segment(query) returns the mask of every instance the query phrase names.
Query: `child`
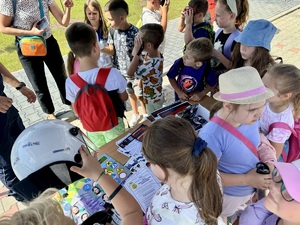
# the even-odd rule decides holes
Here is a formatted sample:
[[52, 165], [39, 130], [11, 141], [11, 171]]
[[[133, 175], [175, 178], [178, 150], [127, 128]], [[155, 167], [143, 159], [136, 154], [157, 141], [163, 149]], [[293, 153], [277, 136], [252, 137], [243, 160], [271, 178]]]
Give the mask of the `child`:
[[[89, 84], [94, 84], [98, 76], [101, 76], [101, 74], [98, 75], [99, 69], [97, 62], [99, 58], [100, 49], [95, 32], [91, 26], [84, 23], [74, 23], [66, 30], [66, 38], [71, 49], [76, 55], [80, 63], [80, 70], [78, 73], [79, 77]], [[126, 81], [117, 69], [113, 68], [109, 71], [107, 79], [104, 86], [113, 102], [118, 119], [118, 124], [109, 130], [87, 131], [87, 135], [96, 146], [99, 147], [105, 144], [116, 137], [125, 132], [125, 126], [122, 118], [124, 111], [120, 110], [120, 106], [127, 100], [128, 96], [126, 92]], [[78, 91], [81, 89], [70, 79], [73, 75], [66, 79], [66, 97], [71, 102], [73, 107]], [[78, 115], [81, 120], [92, 115]], [[105, 123], [105, 121], [92, 121], [95, 123]]]
[[149, 208], [147, 210], [146, 217], [149, 225], [160, 224], [176, 224], [180, 225], [187, 224], [212, 224], [210, 225], [222, 224], [222, 221], [218, 218], [221, 212], [221, 200], [222, 196], [218, 182], [217, 169], [217, 159], [211, 150], [207, 148], [206, 142], [197, 136], [196, 132], [189, 122], [181, 118], [177, 118], [173, 116], [169, 116], [157, 121], [151, 126], [147, 130], [143, 139], [143, 145], [142, 150], [151, 165], [151, 169], [158, 179], [165, 184], [159, 190], [153, 198]]
[[[92, 156], [84, 146], [79, 149], [80, 156], [81, 155], [83, 164], [81, 168], [73, 166], [70, 170], [81, 175], [82, 176], [90, 178], [94, 180], [102, 187], [106, 194], [110, 196], [112, 203], [122, 218], [122, 225], [142, 225], [143, 223], [142, 210], [134, 198], [127, 192], [125, 188], [119, 188], [118, 183], [110, 176], [104, 173], [104, 170], [99, 165], [97, 158]], [[22, 210], [15, 212], [14, 215], [2, 217], [0, 221], [0, 225], [29, 225], [27, 224], [36, 225], [75, 225], [75, 222], [70, 218], [65, 216], [60, 204], [49, 197], [58, 190], [53, 189], [48, 189], [37, 198], [30, 202], [28, 207]]]
[[[167, 29], [168, 15], [170, 1], [168, 0], [166, 0], [162, 6], [161, 6], [160, 2], [162, 1], [154, 0], [147, 0], [147, 2], [146, 7], [143, 7], [142, 16], [141, 15], [143, 25], [150, 23], [156, 23], [161, 25], [163, 29], [164, 33], [165, 33]], [[159, 48], [159, 50], [162, 54], [164, 52], [165, 42], [166, 41], [163, 41]]]
[[[95, 31], [96, 31], [100, 47], [100, 49], [103, 49], [106, 45], [107, 47], [108, 30], [105, 19], [103, 15], [101, 7], [98, 1], [96, 0], [87, 0], [84, 5], [84, 11], [85, 17], [84, 22], [92, 26]], [[70, 75], [78, 72], [80, 67], [79, 61], [75, 55], [71, 50], [68, 54], [67, 61], [67, 69], [68, 75]], [[98, 66], [101, 68], [105, 68], [112, 67], [112, 61], [111, 56], [103, 53], [101, 53], [98, 62]]]
[[[164, 32], [162, 26], [158, 24], [153, 23], [149, 23], [140, 27], [139, 34], [136, 38], [134, 48], [132, 53], [134, 57], [132, 61], [128, 70], [128, 76], [134, 76], [138, 79], [142, 79], [143, 93], [143, 99], [146, 106], [146, 110], [149, 115], [156, 110], [162, 107], [163, 103], [163, 90], [162, 86], [163, 64], [163, 57], [158, 48], [162, 42], [164, 38]], [[143, 49], [147, 54], [142, 57], [143, 63], [139, 65], [140, 56], [141, 54], [140, 49], [143, 45]]]
[[[220, 75], [219, 80], [220, 91], [212, 96], [219, 101], [213, 109], [214, 116], [200, 131], [199, 136], [207, 142], [209, 147], [216, 155], [218, 159], [218, 166], [224, 187], [222, 218], [226, 221], [226, 217], [232, 216], [236, 211], [251, 199], [256, 187], [263, 190], [267, 189], [270, 183], [270, 174], [264, 175], [256, 172], [256, 164], [259, 160], [257, 154], [257, 148], [260, 143], [259, 126], [258, 120], [262, 113], [266, 100], [274, 95], [270, 89], [266, 89], [256, 69], [249, 67], [241, 67], [243, 68], [233, 69]], [[247, 146], [244, 140], [234, 134], [234, 131], [248, 141]]]
[[[129, 94], [129, 98], [133, 113], [132, 118], [129, 123], [131, 127], [135, 125], [139, 121], [140, 117], [138, 110], [138, 100], [137, 96], [142, 96], [141, 90], [138, 86], [138, 81], [132, 77], [128, 76], [127, 72], [131, 61], [133, 57], [132, 52], [134, 45], [134, 39], [138, 32], [138, 28], [131, 24], [127, 22], [128, 11], [128, 7], [127, 3], [123, 0], [112, 0], [107, 2], [104, 9], [105, 11], [106, 17], [110, 24], [114, 33], [108, 37], [108, 42], [109, 46], [103, 48], [102, 52], [114, 56], [115, 60], [114, 59], [115, 66], [127, 80], [127, 93]], [[143, 117], [147, 118], [145, 105], [141, 99], [140, 101]]]
[[261, 76], [265, 73], [268, 68], [275, 63], [269, 52], [270, 52], [270, 45], [273, 38], [276, 32], [277, 28], [270, 22], [261, 18], [260, 20], [253, 20], [249, 22], [243, 31], [239, 36], [235, 38], [236, 44], [232, 53], [232, 60], [230, 68], [236, 68], [244, 66], [251, 66], [257, 69]]
[[[108, 30], [106, 23], [100, 4], [97, 0], [87, 0], [85, 4], [84, 5], [84, 9], [85, 17], [84, 22], [92, 26], [96, 32], [98, 37], [98, 40], [100, 45], [100, 49], [102, 49], [106, 46], [108, 46], [107, 41], [109, 33]], [[112, 61], [111, 56], [110, 56], [106, 54], [102, 53], [98, 61], [98, 66], [101, 68], [105, 68], [112, 67]]]
[[184, 9], [184, 13], [181, 17], [181, 19], [179, 22], [178, 29], [180, 32], [184, 32], [184, 41], [185, 43], [184, 52], [186, 48], [187, 43], [188, 44], [194, 39], [202, 37], [206, 37], [206, 38], [210, 39], [211, 43], [215, 42], [214, 41], [214, 35], [215, 33], [211, 24], [207, 22], [204, 21], [204, 16], [205, 16], [208, 9], [208, 4], [207, 0], [190, 0], [187, 7]]
[[264, 224], [269, 225], [289, 224], [300, 225], [300, 194], [299, 190], [300, 184], [300, 160], [297, 160], [291, 163], [275, 162], [274, 164], [275, 168], [272, 174], [273, 181], [269, 187], [270, 191], [266, 198], [256, 203], [249, 205], [244, 211], [241, 216], [239, 220], [239, 225], [248, 225], [250, 220], [252, 225], [260, 225]]
[[[214, 71], [211, 69], [209, 60], [211, 56], [213, 50], [213, 46], [209, 39], [205, 38], [198, 38], [189, 43], [187, 47], [186, 51], [183, 57], [175, 61], [173, 65], [170, 69], [167, 74], [170, 84], [174, 88], [175, 92], [175, 100], [181, 99], [183, 101], [191, 100], [194, 101], [199, 101], [209, 92], [210, 92], [217, 83]], [[205, 83], [207, 84], [205, 88]]]
[[269, 129], [271, 124], [275, 122], [282, 122], [288, 124], [292, 129], [294, 126], [294, 118], [300, 115], [300, 70], [293, 65], [283, 64], [279, 64], [270, 68], [267, 72], [262, 79], [266, 87], [270, 88], [275, 94], [275, 96], [267, 100], [267, 103], [261, 118], [260, 121], [260, 126], [262, 131], [276, 150], [276, 156], [278, 160], [282, 152], [284, 145], [285, 141], [288, 140], [291, 134], [291, 131], [286, 129], [280, 128], [275, 128], [270, 131]]
[[248, 0], [242, 0], [244, 1], [236, 0], [231, 1], [223, 0], [218, 0], [216, 7], [216, 23], [219, 27], [215, 35], [213, 56], [217, 60], [214, 60], [212, 65], [219, 74], [227, 68], [229, 68], [231, 57], [231, 53], [235, 44], [234, 38], [238, 36], [240, 33], [239, 27], [242, 27], [246, 22], [249, 12], [249, 7]]

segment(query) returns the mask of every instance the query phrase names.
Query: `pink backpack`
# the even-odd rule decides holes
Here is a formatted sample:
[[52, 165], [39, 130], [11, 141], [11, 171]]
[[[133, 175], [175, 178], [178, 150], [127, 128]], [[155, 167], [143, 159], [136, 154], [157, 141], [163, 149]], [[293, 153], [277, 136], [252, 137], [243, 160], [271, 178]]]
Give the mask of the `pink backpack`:
[[269, 130], [268, 133], [270, 133], [272, 129], [276, 128], [280, 128], [288, 130], [290, 130], [292, 133], [289, 139], [288, 138], [289, 143], [289, 147], [288, 152], [287, 154], [283, 149], [282, 153], [282, 157], [285, 163], [286, 162], [291, 162], [295, 160], [300, 158], [300, 122], [298, 118], [298, 121], [295, 121], [294, 128], [295, 129], [292, 128], [287, 124], [283, 122], [277, 122], [273, 123], [269, 126]]

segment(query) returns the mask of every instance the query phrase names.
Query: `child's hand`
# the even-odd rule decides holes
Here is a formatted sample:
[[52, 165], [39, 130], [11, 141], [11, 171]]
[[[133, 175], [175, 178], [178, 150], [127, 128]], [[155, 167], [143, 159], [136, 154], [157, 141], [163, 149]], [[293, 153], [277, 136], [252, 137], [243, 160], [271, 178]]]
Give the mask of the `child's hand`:
[[179, 98], [180, 99], [184, 101], [188, 101], [189, 99], [189, 97], [185, 92], [181, 91], [179, 92], [177, 92], [177, 94]]
[[140, 36], [136, 36], [134, 42], [134, 47], [132, 53], [133, 56], [138, 55], [139, 52], [141, 47], [143, 44], [143, 42]]
[[193, 10], [192, 8], [186, 8], [185, 11], [185, 20], [186, 24], [192, 24], [194, 15]]
[[247, 184], [250, 186], [263, 190], [269, 189], [268, 188], [272, 180], [271, 175], [272, 174], [260, 174], [256, 172], [256, 168], [253, 169], [249, 171], [249, 172], [245, 174], [247, 180]]
[[180, 16], [182, 20], [185, 20], [185, 8], [181, 11], [180, 15], [181, 14]]
[[74, 172], [75, 172], [84, 177], [90, 178], [94, 180], [96, 180], [99, 176], [103, 170], [100, 165], [97, 159], [96, 152], [94, 156], [90, 154], [89, 150], [84, 146], [80, 146], [82, 147], [79, 150], [79, 152], [81, 156], [83, 164], [81, 168], [79, 167], [73, 166], [69, 169]]
[[74, 4], [72, 0], [65, 0], [64, 2], [64, 6], [67, 8], [72, 8]]
[[163, 6], [161, 6], [161, 14], [167, 14], [169, 10], [170, 0], [165, 0], [165, 2]]
[[206, 95], [202, 92], [198, 92], [200, 91], [196, 92], [191, 93], [193, 94], [189, 97], [189, 100], [198, 102], [199, 101]]

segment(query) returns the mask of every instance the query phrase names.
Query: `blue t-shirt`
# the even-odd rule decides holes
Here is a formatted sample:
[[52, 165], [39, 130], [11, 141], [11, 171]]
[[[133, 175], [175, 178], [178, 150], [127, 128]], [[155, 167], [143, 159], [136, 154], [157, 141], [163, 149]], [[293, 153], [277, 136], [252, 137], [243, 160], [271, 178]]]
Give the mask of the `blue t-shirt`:
[[[222, 127], [215, 123], [210, 121], [200, 130], [199, 136], [207, 142], [208, 146], [216, 155], [219, 159], [218, 166], [219, 171], [224, 173], [233, 174], [244, 174], [256, 167], [256, 163], [260, 160], [252, 153], [250, 149], [246, 147], [244, 143], [230, 133]], [[259, 126], [259, 121], [251, 125], [242, 125], [237, 128], [236, 129], [240, 132], [252, 142], [257, 148], [261, 140], [258, 132]], [[224, 193], [231, 196], [245, 196], [253, 193], [255, 188], [248, 186], [225, 186], [224, 189]]]
[[[178, 68], [181, 57], [174, 62], [174, 63], [166, 75], [170, 78], [177, 78], [177, 84], [179, 88], [185, 92], [185, 93], [190, 94], [197, 91], [201, 91], [200, 92], [204, 90], [203, 73], [205, 69], [207, 62], [203, 62], [202, 66], [198, 69], [194, 69], [193, 67], [185, 66], [183, 64], [183, 67], [179, 75], [178, 72]], [[206, 81], [208, 85], [213, 86], [217, 83], [217, 79], [216, 78], [215, 73], [211, 68], [207, 77]]]

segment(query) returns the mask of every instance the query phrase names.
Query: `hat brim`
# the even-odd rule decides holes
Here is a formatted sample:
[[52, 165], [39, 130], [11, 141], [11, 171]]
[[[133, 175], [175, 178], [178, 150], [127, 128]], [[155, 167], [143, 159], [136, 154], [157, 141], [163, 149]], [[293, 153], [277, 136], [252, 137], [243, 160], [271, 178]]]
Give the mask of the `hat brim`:
[[299, 189], [300, 185], [300, 172], [298, 168], [293, 163], [275, 162], [269, 162], [272, 164], [276, 167], [280, 174], [283, 181], [288, 192], [291, 196], [294, 199], [298, 202], [300, 202], [300, 193]]
[[266, 92], [262, 93], [262, 94], [249, 97], [245, 98], [233, 99], [229, 99], [231, 100], [221, 98], [220, 93], [220, 92], [215, 93], [213, 96], [213, 98], [217, 100], [222, 102], [226, 102], [236, 104], [251, 104], [260, 102], [268, 99], [274, 96], [274, 94], [270, 89], [266, 88]]
[[258, 40], [256, 35], [248, 34], [247, 35], [242, 33], [234, 39], [237, 42], [247, 46], [258, 47], [262, 47], [270, 51], [271, 48], [270, 43], [267, 43], [261, 40]]

